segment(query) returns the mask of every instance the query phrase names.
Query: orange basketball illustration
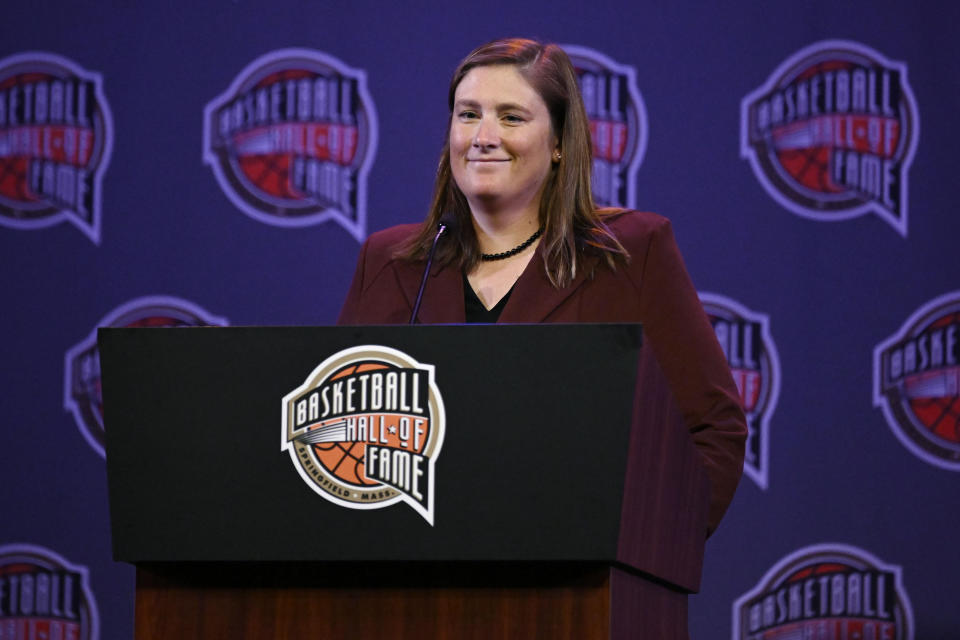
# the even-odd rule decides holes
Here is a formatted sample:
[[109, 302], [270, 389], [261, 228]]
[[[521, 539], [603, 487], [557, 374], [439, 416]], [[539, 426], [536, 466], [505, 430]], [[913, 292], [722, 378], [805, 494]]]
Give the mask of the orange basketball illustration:
[[283, 449], [288, 451], [300, 475], [314, 491], [336, 504], [359, 509], [379, 508], [400, 501], [406, 502], [432, 523], [434, 464], [443, 439], [444, 421], [442, 401], [433, 379], [433, 366], [421, 364], [402, 352], [382, 346], [362, 346], [338, 352], [316, 368], [303, 384], [284, 398], [283, 426], [284, 432]]

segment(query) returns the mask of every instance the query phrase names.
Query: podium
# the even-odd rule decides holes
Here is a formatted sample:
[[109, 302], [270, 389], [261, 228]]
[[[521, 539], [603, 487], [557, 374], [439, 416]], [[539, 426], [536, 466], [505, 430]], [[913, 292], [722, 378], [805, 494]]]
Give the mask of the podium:
[[[640, 325], [498, 325], [375, 327], [101, 328], [98, 336], [107, 432], [107, 462], [114, 558], [137, 566], [136, 638], [457, 638], [686, 638], [687, 595], [699, 589], [709, 489], [705, 472], [654, 357], [642, 346]], [[416, 429], [443, 440], [414, 451]], [[331, 462], [329, 451], [336, 447], [348, 453]]]

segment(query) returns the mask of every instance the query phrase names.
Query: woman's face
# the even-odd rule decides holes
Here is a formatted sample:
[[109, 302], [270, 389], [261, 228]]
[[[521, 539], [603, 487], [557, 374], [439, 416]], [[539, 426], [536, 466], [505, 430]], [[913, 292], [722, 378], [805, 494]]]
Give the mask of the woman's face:
[[545, 182], [550, 172], [554, 153], [558, 146], [547, 107], [541, 97], [513, 65], [490, 65], [472, 68], [456, 88], [449, 136], [450, 158], [453, 177], [474, 211], [478, 209], [532, 208], [537, 211]]

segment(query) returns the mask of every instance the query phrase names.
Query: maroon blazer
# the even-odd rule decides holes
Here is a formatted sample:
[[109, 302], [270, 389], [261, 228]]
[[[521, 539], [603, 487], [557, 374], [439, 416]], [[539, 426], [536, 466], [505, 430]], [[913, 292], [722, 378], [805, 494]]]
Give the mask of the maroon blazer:
[[[663, 370], [711, 479], [710, 532], [715, 528], [729, 505], [741, 475], [747, 429], [738, 394], [727, 363], [683, 263], [668, 220], [655, 214], [627, 211], [604, 219], [631, 256], [629, 264], [612, 271], [595, 257], [587, 259], [570, 285], [558, 290], [548, 281], [541, 257], [542, 243], [515, 285], [498, 323], [577, 322], [642, 322], [645, 339]], [[412, 236], [420, 225], [401, 225], [372, 234], [362, 248], [354, 277], [337, 324], [407, 324], [422, 278], [424, 262], [406, 262], [393, 257], [396, 247]], [[460, 269], [435, 266], [429, 276], [418, 317], [420, 323], [465, 323], [463, 280]], [[593, 277], [587, 276], [593, 266]]]

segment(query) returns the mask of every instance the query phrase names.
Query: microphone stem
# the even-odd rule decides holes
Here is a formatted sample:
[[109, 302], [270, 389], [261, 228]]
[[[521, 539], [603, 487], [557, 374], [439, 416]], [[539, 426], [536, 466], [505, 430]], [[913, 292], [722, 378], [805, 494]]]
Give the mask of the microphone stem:
[[416, 317], [419, 310], [425, 287], [439, 239], [447, 227], [443, 222], [438, 224], [438, 229], [429, 251], [425, 268], [413, 310], [409, 322], [410, 325], [416, 324]]

